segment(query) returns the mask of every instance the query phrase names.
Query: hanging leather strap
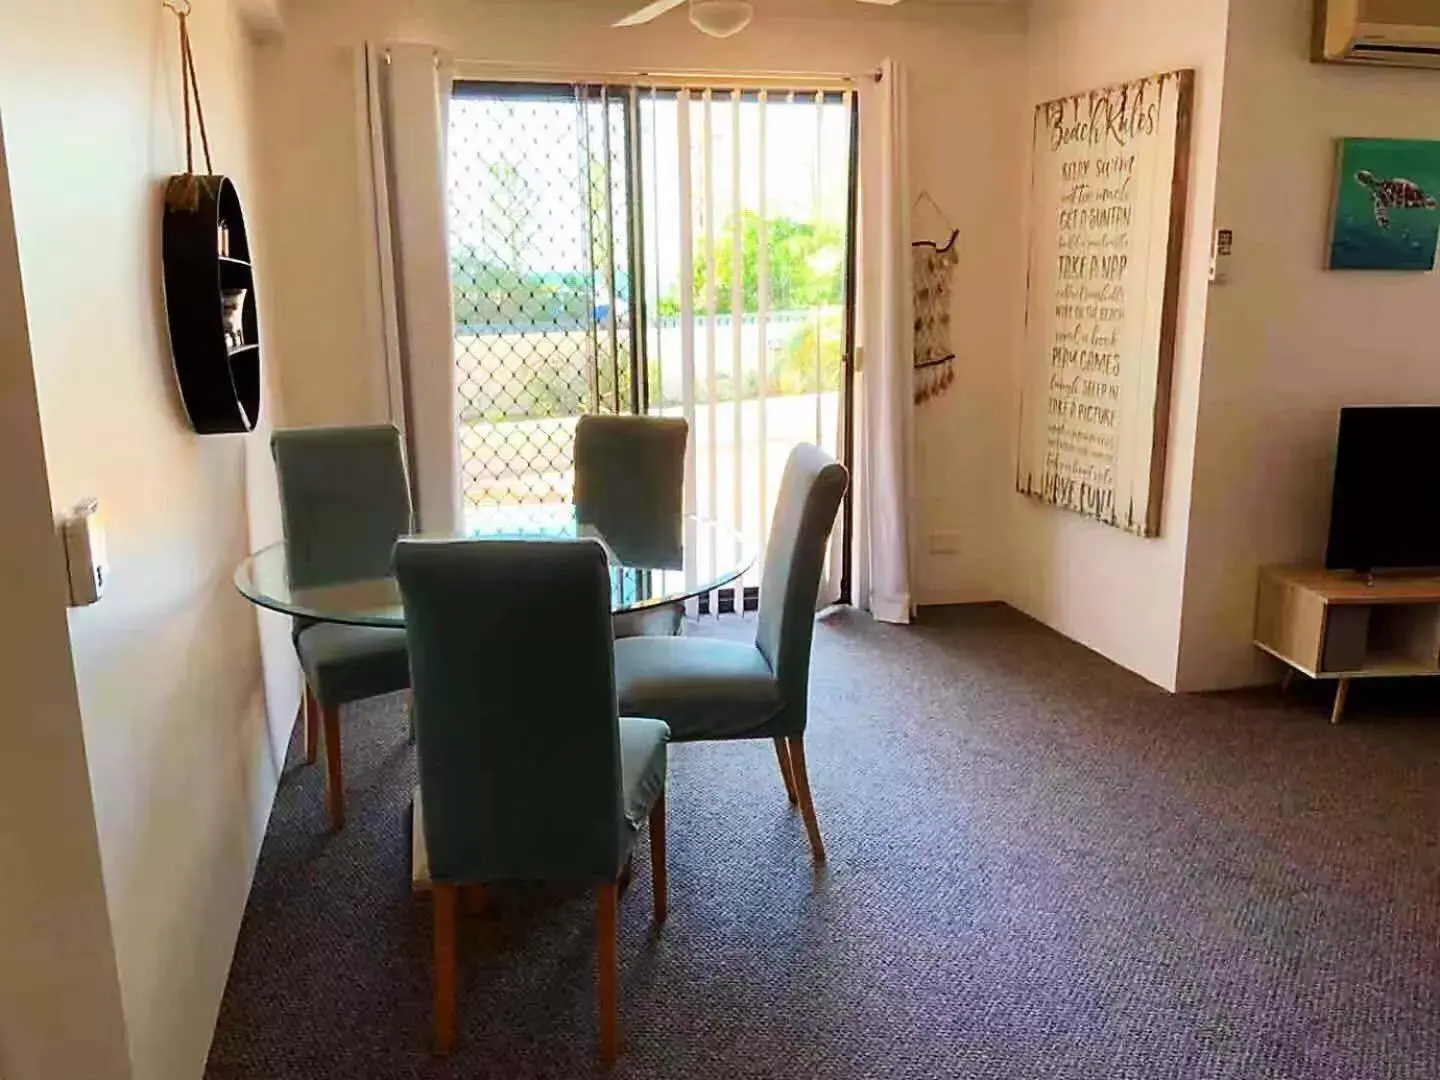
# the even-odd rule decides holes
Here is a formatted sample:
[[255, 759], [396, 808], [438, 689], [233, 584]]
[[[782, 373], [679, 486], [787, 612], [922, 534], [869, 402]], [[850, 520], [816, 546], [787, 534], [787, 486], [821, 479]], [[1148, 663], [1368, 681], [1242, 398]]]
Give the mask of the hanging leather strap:
[[186, 176], [194, 176], [193, 136], [191, 118], [191, 97], [193, 93], [196, 122], [199, 132], [207, 175], [214, 175], [198, 81], [188, 27], [188, 18], [191, 12], [190, 0], [165, 0], [165, 4], [176, 14], [179, 32], [186, 153]]

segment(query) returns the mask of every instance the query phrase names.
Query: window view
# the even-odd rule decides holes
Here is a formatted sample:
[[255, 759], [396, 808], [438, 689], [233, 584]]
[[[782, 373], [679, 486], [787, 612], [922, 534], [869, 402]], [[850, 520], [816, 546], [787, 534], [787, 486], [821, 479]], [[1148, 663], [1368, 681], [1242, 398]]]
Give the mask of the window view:
[[838, 454], [844, 386], [845, 306], [852, 154], [851, 102], [848, 94], [463, 84], [450, 105], [449, 180], [458, 424], [466, 513], [471, 526], [543, 524], [566, 515], [572, 490], [574, 423], [585, 412], [646, 413], [686, 417], [691, 426], [686, 505], [702, 517], [730, 522], [761, 542], [786, 456], [795, 443], [811, 440]]
[[554, 505], [569, 499], [573, 481], [572, 449], [575, 419], [584, 412], [635, 412], [632, 342], [625, 107], [563, 91], [481, 87], [458, 95], [451, 105], [449, 179], [452, 276], [462, 478], [467, 513]]

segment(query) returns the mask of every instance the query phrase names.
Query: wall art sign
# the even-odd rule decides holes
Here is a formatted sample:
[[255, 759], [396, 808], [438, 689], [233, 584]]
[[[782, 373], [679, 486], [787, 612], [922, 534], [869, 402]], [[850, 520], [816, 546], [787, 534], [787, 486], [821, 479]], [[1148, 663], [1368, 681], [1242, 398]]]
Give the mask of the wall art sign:
[[1194, 71], [1184, 69], [1040, 104], [1034, 114], [1026, 332], [1016, 485], [1019, 492], [1141, 536], [1159, 535], [1168, 416], [1188, 187]]

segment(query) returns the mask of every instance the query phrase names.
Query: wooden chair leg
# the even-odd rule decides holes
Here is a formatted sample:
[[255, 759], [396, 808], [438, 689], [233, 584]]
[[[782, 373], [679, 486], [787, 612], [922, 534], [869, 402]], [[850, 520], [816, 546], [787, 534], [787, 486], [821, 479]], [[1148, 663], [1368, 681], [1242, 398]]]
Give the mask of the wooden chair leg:
[[320, 708], [307, 682], [304, 688], [302, 706], [305, 725], [305, 751], [307, 765], [314, 765], [318, 759], [320, 736]]
[[[308, 765], [311, 739], [310, 734], [308, 716], [306, 706], [306, 694], [302, 688], [302, 694], [298, 705], [294, 723], [300, 730], [302, 737], [302, 751], [306, 756]], [[292, 735], [296, 728], [292, 726]]]
[[454, 1045], [456, 1018], [456, 885], [437, 883], [432, 888], [434, 930], [433, 935], [435, 969], [433, 1010], [435, 1047], [436, 1054], [447, 1055]]
[[792, 773], [792, 766], [784, 738], [777, 737], [773, 739], [779, 766], [789, 803], [793, 806], [798, 805], [797, 796]]
[[802, 737], [792, 737], [787, 740], [792, 778], [811, 845], [813, 858], [816, 863], [824, 863], [826, 856], [813, 803], [809, 782]]
[[473, 917], [480, 917], [484, 915], [486, 907], [486, 894], [484, 884], [471, 883], [460, 886], [460, 899], [465, 915]]
[[666, 822], [665, 799], [663, 790], [651, 810], [649, 817], [649, 833], [652, 870], [653, 902], [654, 918], [657, 923], [663, 923], [668, 915], [668, 886], [666, 862]]
[[327, 800], [332, 826], [338, 829], [344, 826], [344, 791], [338, 708], [327, 708], [322, 710], [327, 773]]
[[597, 990], [599, 1021], [599, 1050], [602, 1063], [608, 1065], [614, 1062], [618, 1054], [618, 883], [601, 885], [597, 891], [597, 935], [598, 977]]

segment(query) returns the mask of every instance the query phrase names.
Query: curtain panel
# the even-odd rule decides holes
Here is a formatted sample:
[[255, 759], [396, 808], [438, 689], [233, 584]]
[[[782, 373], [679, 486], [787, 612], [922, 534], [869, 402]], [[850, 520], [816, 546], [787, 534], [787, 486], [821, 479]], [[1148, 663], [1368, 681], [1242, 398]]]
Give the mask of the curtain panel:
[[[446, 137], [452, 78], [449, 63], [432, 46], [417, 44], [366, 45], [361, 52], [364, 104], [362, 119], [362, 190], [375, 257], [369, 270], [372, 298], [367, 310], [371, 340], [379, 342], [375, 379], [392, 421], [404, 431], [419, 524], [424, 531], [452, 532], [461, 526], [458, 451], [452, 434], [456, 407], [452, 357], [454, 324], [449, 267], [446, 194]], [[419, 437], [420, 433], [440, 433], [446, 437]]]
[[878, 78], [863, 80], [860, 101], [861, 158], [859, 339], [861, 352], [857, 384], [857, 452], [855, 456], [856, 535], [854, 576], [856, 604], [884, 622], [909, 623], [913, 613], [910, 522], [913, 463], [913, 382], [914, 314], [906, 99], [904, 70], [887, 59]]

